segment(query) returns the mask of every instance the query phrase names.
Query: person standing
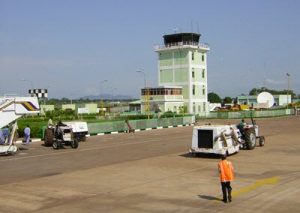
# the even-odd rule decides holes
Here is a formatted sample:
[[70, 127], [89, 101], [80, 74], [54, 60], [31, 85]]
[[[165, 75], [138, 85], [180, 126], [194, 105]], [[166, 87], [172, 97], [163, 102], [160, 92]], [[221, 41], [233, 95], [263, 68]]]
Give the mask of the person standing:
[[29, 126], [28, 124], [24, 130], [25, 144], [27, 144], [28, 145], [30, 141], [30, 133], [31, 131]]
[[221, 157], [221, 161], [218, 163], [218, 167], [220, 176], [221, 188], [222, 186], [223, 199], [222, 201], [226, 203], [229, 201], [230, 202], [232, 201], [231, 190], [232, 192], [231, 182], [234, 178], [233, 166], [231, 162], [227, 160], [226, 159], [226, 155], [222, 155]]
[[5, 137], [2, 130], [0, 128], [0, 143], [1, 145], [5, 143]]

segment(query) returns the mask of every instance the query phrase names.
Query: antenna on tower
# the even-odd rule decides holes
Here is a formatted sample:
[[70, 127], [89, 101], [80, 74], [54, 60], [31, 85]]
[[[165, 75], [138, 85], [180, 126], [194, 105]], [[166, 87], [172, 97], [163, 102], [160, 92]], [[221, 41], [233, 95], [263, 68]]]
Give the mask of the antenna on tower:
[[200, 34], [199, 23], [198, 21], [197, 24], [197, 33]]
[[263, 86], [265, 90], [266, 87], [266, 61], [264, 61], [264, 74], [265, 78], [264, 76]]
[[191, 20], [191, 33], [193, 33], [193, 20]]

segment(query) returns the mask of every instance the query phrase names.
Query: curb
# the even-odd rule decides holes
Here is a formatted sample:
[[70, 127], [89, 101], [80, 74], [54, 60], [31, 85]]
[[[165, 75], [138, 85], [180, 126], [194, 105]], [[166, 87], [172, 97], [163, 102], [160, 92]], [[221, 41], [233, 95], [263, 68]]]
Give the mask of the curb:
[[[180, 124], [182, 125], [168, 126], [152, 127], [152, 128], [136, 129], [135, 128], [134, 132], [147, 131], [157, 129], [171, 128], [180, 127], [190, 126], [194, 126], [194, 124]], [[100, 133], [94, 133], [90, 135], [92, 136], [98, 136], [102, 135], [113, 134], [125, 133], [128, 131], [126, 130], [124, 131], [119, 131]]]
[[[184, 124], [182, 125], [168, 126], [156, 127], [141, 129], [135, 129], [135, 132], [146, 131], [157, 129], [171, 128], [180, 127], [190, 126], [194, 126], [194, 124]], [[92, 133], [85, 136], [87, 137], [96, 136], [100, 136], [110, 134], [114, 134], [125, 133], [128, 131], [126, 130], [124, 131], [117, 131], [101, 133]], [[36, 139], [32, 139], [31, 142], [32, 143], [38, 142], [42, 141], [42, 138], [34, 138]], [[23, 142], [22, 140], [18, 140], [14, 143], [18, 144], [22, 144]]]
[[[36, 139], [31, 139], [31, 143], [35, 142], [39, 142], [43, 139], [38, 138]], [[22, 144], [24, 142], [22, 140], [18, 140], [14, 143], [18, 144]]]

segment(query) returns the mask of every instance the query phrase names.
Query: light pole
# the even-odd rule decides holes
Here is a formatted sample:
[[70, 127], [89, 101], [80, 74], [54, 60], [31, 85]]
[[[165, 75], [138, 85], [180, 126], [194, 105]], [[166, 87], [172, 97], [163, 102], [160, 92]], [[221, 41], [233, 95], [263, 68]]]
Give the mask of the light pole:
[[148, 116], [148, 120], [150, 116], [149, 113], [150, 109], [149, 104], [149, 89], [147, 87], [146, 75], [145, 72], [139, 70], [135, 72], [137, 72], [143, 74], [144, 79], [145, 95], [145, 111]]
[[20, 79], [21, 81], [28, 82], [30, 84], [31, 88], [29, 88], [29, 90], [32, 89], [34, 89], [33, 82], [29, 80], [25, 79]]
[[[102, 84], [103, 84], [109, 81], [107, 80], [104, 80], [100, 81], [99, 85], [100, 83], [100, 91], [99, 95], [100, 101], [100, 109], [101, 111], [104, 107], [104, 104], [102, 98], [101, 99], [102, 86], [101, 88]], [[101, 112], [100, 113], [101, 115]]]
[[116, 88], [112, 88], [112, 99], [115, 100], [115, 91], [118, 89]]
[[145, 72], [138, 70], [140, 71], [135, 71], [142, 74], [143, 74], [144, 80], [144, 86], [146, 89], [146, 84], [147, 86], [146, 81], [146, 76]]
[[290, 86], [290, 74], [288, 73], [286, 73], [287, 79], [287, 109], [288, 107], [288, 102], [289, 98], [288, 97]]
[[75, 94], [73, 93], [71, 93], [70, 96], [70, 103], [72, 106], [73, 102], [73, 98]]

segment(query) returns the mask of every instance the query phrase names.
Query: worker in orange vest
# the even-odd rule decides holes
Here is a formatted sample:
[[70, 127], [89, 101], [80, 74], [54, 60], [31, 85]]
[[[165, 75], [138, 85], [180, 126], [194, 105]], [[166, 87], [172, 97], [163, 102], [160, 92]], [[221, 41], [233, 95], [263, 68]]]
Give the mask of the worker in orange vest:
[[231, 202], [232, 200], [231, 192], [232, 190], [230, 183], [234, 178], [233, 167], [231, 162], [227, 160], [226, 159], [226, 155], [222, 155], [221, 157], [221, 161], [218, 163], [218, 167], [219, 171], [221, 184], [222, 188], [223, 198], [223, 202], [227, 203], [227, 201]]

